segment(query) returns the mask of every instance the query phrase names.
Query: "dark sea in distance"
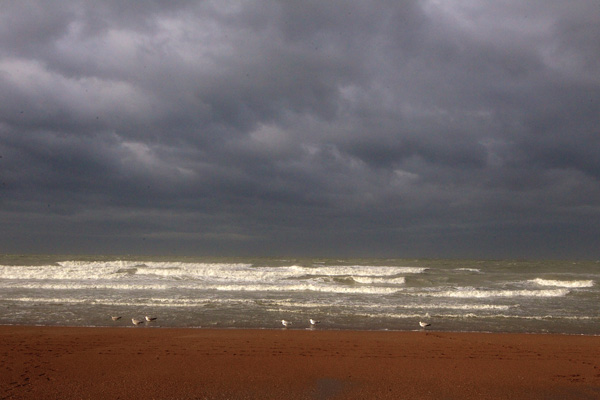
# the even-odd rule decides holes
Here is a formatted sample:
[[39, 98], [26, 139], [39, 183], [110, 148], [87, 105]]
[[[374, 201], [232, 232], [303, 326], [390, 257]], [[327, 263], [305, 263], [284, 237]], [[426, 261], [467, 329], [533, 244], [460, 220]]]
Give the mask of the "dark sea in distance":
[[[281, 319], [292, 321], [291, 329], [420, 330], [419, 321], [429, 322], [431, 330], [450, 331], [600, 334], [600, 261], [518, 261], [512, 260], [285, 258], [224, 258], [132, 256], [110, 256], [0, 255], [0, 325], [92, 326], [129, 326], [133, 329], [160, 327], [281, 329]], [[130, 319], [156, 316], [155, 321], [134, 327]], [[321, 321], [314, 329], [310, 327], [309, 318]], [[123, 316], [114, 322], [110, 316]]]

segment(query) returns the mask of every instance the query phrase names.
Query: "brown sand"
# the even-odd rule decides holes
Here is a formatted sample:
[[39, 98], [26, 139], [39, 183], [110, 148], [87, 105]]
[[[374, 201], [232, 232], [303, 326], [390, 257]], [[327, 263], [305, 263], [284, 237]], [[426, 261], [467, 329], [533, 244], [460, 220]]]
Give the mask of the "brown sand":
[[379, 332], [284, 330], [235, 330], [136, 328], [80, 328], [0, 326], [0, 399], [347, 399], [600, 399], [600, 337], [555, 335], [490, 334], [423, 332]]

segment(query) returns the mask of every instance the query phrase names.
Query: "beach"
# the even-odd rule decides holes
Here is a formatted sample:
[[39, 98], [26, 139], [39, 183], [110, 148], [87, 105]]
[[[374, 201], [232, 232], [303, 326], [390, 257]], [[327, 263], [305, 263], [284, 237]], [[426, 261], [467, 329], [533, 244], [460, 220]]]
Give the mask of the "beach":
[[415, 332], [285, 329], [196, 329], [141, 327], [92, 327], [0, 326], [0, 399], [348, 399], [600, 399], [600, 337], [579, 335], [472, 333], [424, 331]]

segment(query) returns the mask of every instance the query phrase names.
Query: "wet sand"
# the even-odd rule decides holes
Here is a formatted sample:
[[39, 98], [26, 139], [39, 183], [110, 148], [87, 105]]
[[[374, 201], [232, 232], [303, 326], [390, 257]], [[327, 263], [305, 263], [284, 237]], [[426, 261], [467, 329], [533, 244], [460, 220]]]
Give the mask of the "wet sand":
[[356, 331], [166, 329], [153, 327], [85, 328], [0, 326], [0, 399], [351, 399], [600, 399], [600, 337], [555, 335], [418, 332], [366, 332]]

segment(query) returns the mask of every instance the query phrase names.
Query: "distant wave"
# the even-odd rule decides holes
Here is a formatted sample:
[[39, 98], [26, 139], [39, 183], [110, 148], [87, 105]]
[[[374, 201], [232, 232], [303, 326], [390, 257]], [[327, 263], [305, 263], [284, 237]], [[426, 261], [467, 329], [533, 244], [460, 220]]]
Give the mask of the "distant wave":
[[570, 288], [583, 288], [590, 287], [594, 286], [594, 280], [577, 280], [569, 281], [553, 280], [538, 278], [527, 281], [541, 286], [548, 286]]
[[87, 299], [68, 297], [60, 298], [18, 297], [8, 297], [1, 300], [2, 301], [31, 303], [44, 304], [87, 304], [100, 305], [123, 306], [171, 307], [186, 307], [195, 308], [212, 304], [219, 305], [235, 305], [256, 304], [256, 301], [247, 299], [209, 299], [205, 298], [183, 299], [163, 298], [141, 299], [131, 300], [133, 299], [113, 299], [103, 298]]
[[[131, 299], [127, 298], [118, 299], [110, 298], [44, 297], [34, 297], [23, 296], [4, 298], [0, 301], [45, 304], [88, 304], [101, 305], [159, 307], [187, 307], [194, 308], [212, 305], [216, 307], [238, 305], [266, 307], [287, 308], [291, 310], [299, 309], [303, 310], [315, 308], [319, 309], [323, 307], [323, 303], [307, 301], [271, 300], [235, 299], [219, 299], [203, 297], [195, 298], [180, 298], [160, 297]], [[508, 310], [516, 306], [487, 304], [453, 304], [438, 303], [429, 305], [419, 304], [383, 305], [352, 304], [351, 309], [360, 312], [370, 312], [374, 315], [379, 315], [384, 311], [405, 309], [410, 310], [454, 310], [475, 311]]]
[[473, 272], [480, 273], [481, 271], [480, 269], [474, 268], [458, 268], [454, 270], [457, 271], [462, 271]]
[[469, 288], [461, 288], [463, 289], [458, 289], [442, 291], [420, 292], [411, 294], [415, 296], [432, 297], [468, 298], [489, 298], [500, 297], [504, 298], [525, 297], [562, 297], [571, 292], [567, 289], [532, 290], [484, 290]]
[[[449, 313], [436, 313], [429, 316], [439, 321], [445, 319], [480, 319], [489, 320], [500, 319], [533, 320], [564, 320], [581, 321], [598, 320], [600, 318], [595, 316], [553, 316], [549, 315], [539, 316], [524, 316], [505, 314], [486, 314], [464, 313], [459, 314]], [[383, 318], [406, 319], [422, 318], [425, 316], [421, 313], [374, 313], [356, 312], [351, 315], [372, 318]]]
[[[110, 315], [132, 316], [150, 314], [158, 316], [160, 327], [182, 327], [213, 326], [229, 328], [277, 328], [282, 317], [297, 321], [296, 327], [308, 327], [308, 317], [318, 318], [323, 322], [320, 329], [419, 329], [418, 319], [428, 320], [436, 330], [479, 330], [600, 334], [600, 329], [597, 299], [600, 293], [600, 274], [597, 263], [579, 264], [575, 267], [566, 263], [495, 261], [368, 259], [327, 259], [297, 258], [284, 260], [272, 258], [168, 258], [160, 257], [112, 258], [36, 256], [23, 259], [0, 256], [0, 324], [16, 324], [86, 326], [90, 325], [113, 326]], [[120, 321], [127, 326], [128, 317]]]
[[336, 277], [348, 276], [363, 281], [358, 283], [376, 283], [378, 278], [384, 278], [389, 277], [398, 280], [390, 283], [403, 283], [400, 274], [416, 274], [424, 272], [426, 268], [416, 267], [340, 265], [297, 266], [255, 267], [251, 264], [245, 263], [201, 263], [122, 261], [63, 261], [54, 265], [32, 266], [12, 266], [0, 265], [0, 279], [22, 280], [26, 279], [45, 280], [77, 280], [81, 281], [96, 280], [123, 280], [128, 277], [134, 276], [151, 278], [156, 277], [166, 280], [186, 280], [219, 281], [225, 279], [236, 282], [274, 282], [290, 279], [307, 279], [315, 276]]
[[579, 321], [598, 320], [600, 317], [594, 316], [563, 316], [541, 315], [539, 316], [535, 315], [529, 316], [521, 315], [499, 314], [483, 314], [468, 313], [464, 314], [438, 314], [432, 315], [432, 317], [441, 319], [445, 318], [452, 319], [500, 319], [533, 320], [543, 321], [544, 320], [568, 320]]
[[357, 283], [366, 284], [388, 283], [389, 284], [405, 284], [405, 277], [386, 278], [388, 277], [378, 277], [356, 276], [350, 277]]
[[388, 276], [402, 274], [417, 274], [422, 273], [428, 269], [423, 267], [381, 266], [359, 265], [344, 266], [346, 265], [331, 265], [312, 267], [299, 266], [295, 265], [290, 267], [275, 267], [275, 269], [283, 269], [288, 268], [294, 271], [311, 275], [339, 276], [342, 275], [367, 276]]
[[34, 289], [69, 290], [87, 290], [92, 289], [115, 290], [166, 290], [171, 289], [208, 290], [237, 292], [312, 292], [354, 294], [392, 294], [397, 292], [398, 288], [390, 287], [352, 286], [328, 285], [323, 285], [308, 283], [274, 284], [264, 284], [260, 283], [248, 284], [233, 284], [206, 283], [198, 282], [194, 283], [180, 284], [176, 282], [162, 283], [127, 283], [99, 282], [92, 281], [88, 282], [12, 282], [7, 285], [3, 283], [0, 287], [11, 288]]
[[[477, 304], [467, 304], [461, 303], [459, 304], [439, 303], [419, 304], [421, 303], [397, 304], [373, 304], [350, 302], [344, 305], [355, 310], [376, 310], [373, 312], [380, 312], [383, 310], [396, 310], [400, 309], [431, 310], [445, 309], [458, 310], [478, 310], [482, 311], [495, 310], [507, 310], [517, 308], [518, 305]], [[293, 309], [302, 308], [323, 308], [323, 303], [304, 300], [293, 301], [287, 300], [275, 300], [261, 300], [260, 303], [265, 305], [289, 308]]]

